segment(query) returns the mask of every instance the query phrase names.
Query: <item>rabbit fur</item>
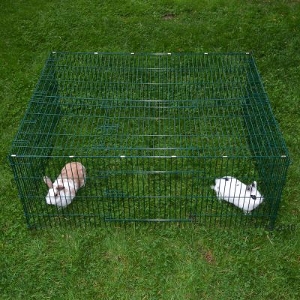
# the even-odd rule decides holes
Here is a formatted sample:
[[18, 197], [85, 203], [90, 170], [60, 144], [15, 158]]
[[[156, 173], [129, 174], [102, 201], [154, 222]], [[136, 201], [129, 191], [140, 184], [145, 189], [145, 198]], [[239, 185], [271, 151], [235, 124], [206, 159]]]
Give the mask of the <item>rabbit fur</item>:
[[243, 210], [246, 215], [256, 208], [263, 202], [264, 198], [257, 189], [257, 183], [255, 180], [251, 185], [247, 185], [235, 178], [230, 176], [224, 176], [223, 178], [215, 179], [215, 185], [210, 187], [215, 191], [217, 196], [219, 200], [223, 200], [233, 204]]
[[81, 163], [77, 162], [72, 162], [65, 165], [61, 171], [60, 175], [57, 178], [53, 183], [49, 177], [45, 176], [43, 178], [49, 189], [48, 193], [46, 196], [46, 203], [50, 205], [55, 205], [58, 207], [63, 208], [70, 204], [75, 197], [76, 193], [79, 189], [85, 185], [86, 175], [86, 169]]

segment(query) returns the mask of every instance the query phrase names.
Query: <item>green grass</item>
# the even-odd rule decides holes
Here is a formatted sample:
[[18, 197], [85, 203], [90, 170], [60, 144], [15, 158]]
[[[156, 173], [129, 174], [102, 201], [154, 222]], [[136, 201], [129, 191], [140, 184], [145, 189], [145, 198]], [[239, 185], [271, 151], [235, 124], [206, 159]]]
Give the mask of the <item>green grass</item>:
[[[14, 1], [2, 0], [0, 4], [0, 120], [1, 136], [0, 151], [1, 159], [0, 194], [0, 299], [270, 299], [299, 299], [300, 264], [299, 191], [300, 165], [299, 161], [300, 113], [299, 89], [300, 69], [300, 1], [239, 1], [235, 0], [179, 1], [104, 1], [100, 4], [96, 1], [75, 0], [71, 1]], [[22, 209], [7, 158], [11, 143], [27, 105], [48, 53], [53, 50], [72, 51], [172, 52], [253, 51], [275, 114], [290, 151], [293, 163], [289, 169], [288, 179], [283, 196], [276, 228], [271, 234], [263, 229], [235, 228], [230, 229], [181, 226], [126, 226], [118, 226], [78, 229], [59, 228], [36, 231], [27, 231], [22, 214]]]

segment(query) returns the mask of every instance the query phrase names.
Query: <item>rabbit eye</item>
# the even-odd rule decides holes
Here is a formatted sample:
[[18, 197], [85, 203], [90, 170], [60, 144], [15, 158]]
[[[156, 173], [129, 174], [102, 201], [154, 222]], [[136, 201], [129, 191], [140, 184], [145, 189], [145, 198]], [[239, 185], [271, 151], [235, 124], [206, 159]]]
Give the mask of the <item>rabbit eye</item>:
[[225, 177], [225, 181], [229, 181], [229, 178]]
[[251, 198], [255, 200], [256, 200], [257, 196], [256, 198], [256, 195], [251, 195]]

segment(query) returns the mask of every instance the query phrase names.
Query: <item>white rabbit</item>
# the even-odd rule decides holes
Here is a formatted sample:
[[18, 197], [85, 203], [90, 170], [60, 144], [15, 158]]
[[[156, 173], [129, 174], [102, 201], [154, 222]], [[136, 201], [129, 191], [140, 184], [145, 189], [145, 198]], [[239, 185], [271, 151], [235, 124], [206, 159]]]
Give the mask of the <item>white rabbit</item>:
[[71, 203], [75, 196], [78, 189], [85, 185], [86, 173], [86, 169], [81, 163], [77, 162], [72, 162], [65, 165], [61, 171], [60, 175], [57, 178], [53, 183], [49, 177], [45, 176], [43, 178], [49, 189], [48, 193], [46, 196], [46, 203], [50, 205], [55, 205], [61, 208], [65, 207]]
[[212, 189], [215, 190], [217, 197], [221, 200], [223, 200], [233, 204], [243, 210], [245, 214], [249, 213], [262, 203], [264, 199], [263, 197], [257, 189], [257, 184], [255, 180], [251, 185], [246, 185], [237, 179], [233, 177], [229, 176], [225, 176], [225, 177], [215, 180], [215, 186], [211, 186]]

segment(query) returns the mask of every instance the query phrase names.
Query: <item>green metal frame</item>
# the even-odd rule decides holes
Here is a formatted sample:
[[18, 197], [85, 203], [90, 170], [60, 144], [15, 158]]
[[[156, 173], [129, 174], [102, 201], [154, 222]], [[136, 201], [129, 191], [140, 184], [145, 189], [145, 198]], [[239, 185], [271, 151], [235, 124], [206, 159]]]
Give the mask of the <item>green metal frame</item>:
[[[250, 53], [202, 53], [198, 54], [148, 53], [76, 53], [52, 52], [48, 58], [12, 146], [9, 158], [18, 188], [28, 226], [33, 227], [61, 224], [76, 226], [106, 222], [146, 221], [181, 222], [194, 222], [227, 225], [244, 223], [272, 227], [275, 222], [290, 160], [287, 148], [274, 117], [253, 57]], [[64, 165], [71, 161], [79, 161], [87, 167], [87, 185], [78, 194], [70, 206], [61, 210], [45, 203], [47, 188], [41, 179], [46, 174], [54, 180]], [[247, 217], [237, 208], [225, 202], [219, 202], [210, 187], [215, 178], [227, 175], [234, 176], [247, 183], [256, 180], [265, 198], [264, 203]]]

